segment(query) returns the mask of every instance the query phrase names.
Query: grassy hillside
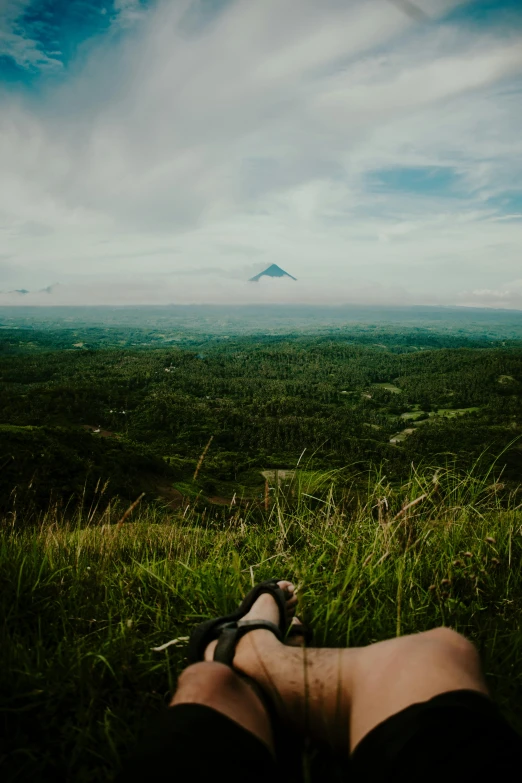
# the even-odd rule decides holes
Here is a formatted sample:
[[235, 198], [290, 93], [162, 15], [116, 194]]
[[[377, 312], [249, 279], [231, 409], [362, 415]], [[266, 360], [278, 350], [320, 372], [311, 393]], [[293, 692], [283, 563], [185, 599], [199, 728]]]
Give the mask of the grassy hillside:
[[96, 502], [105, 504], [109, 498], [116, 496], [134, 499], [141, 491], [155, 495], [157, 484], [174, 480], [181, 474], [170, 464], [159, 458], [145, 445], [111, 437], [95, 437], [88, 431], [79, 427], [19, 426], [0, 423], [0, 510], [41, 508], [55, 502], [76, 506], [79, 501], [88, 506]]
[[[264, 321], [252, 333], [244, 330], [188, 333], [165, 311], [166, 322], [145, 323], [132, 310], [132, 324], [69, 322], [61, 310], [49, 324], [5, 322], [0, 335], [0, 609], [4, 621], [0, 631], [0, 778], [15, 781], [110, 781], [145, 725], [165, 707], [185, 660], [184, 640], [194, 623], [234, 607], [252, 582], [270, 576], [289, 576], [299, 584], [302, 616], [314, 627], [317, 645], [357, 645], [446, 624], [466, 633], [480, 647], [491, 688], [509, 718], [522, 730], [522, 676], [517, 667], [522, 652], [521, 607], [522, 498], [519, 489], [522, 461], [522, 345], [517, 331], [449, 323], [443, 328], [362, 324], [281, 335]], [[128, 516], [123, 512], [139, 497], [141, 501]], [[161, 652], [151, 649], [180, 638]]]
[[[492, 480], [446, 470], [413, 473], [402, 486], [391, 486], [384, 476], [357, 477], [358, 494], [330, 480], [336, 475], [297, 473], [287, 491], [276, 494], [267, 510], [232, 506], [164, 512], [144, 505], [119, 526], [122, 511], [114, 506], [98, 517], [81, 513], [67, 524], [52, 510], [30, 530], [12, 513], [3, 519], [0, 549], [0, 611], [4, 620], [0, 636], [1, 752], [0, 771], [3, 780], [111, 781], [122, 757], [154, 714], [163, 709], [186, 660], [183, 640], [158, 653], [151, 649], [188, 634], [192, 624], [233, 607], [255, 579], [290, 576], [298, 583], [302, 615], [314, 628], [317, 645], [362, 645], [399, 634], [415, 632], [446, 623], [469, 636], [480, 648], [491, 689], [508, 717], [522, 730], [522, 692], [520, 611], [522, 607], [522, 512], [520, 496], [503, 496], [503, 487]], [[368, 487], [364, 496], [359, 490], [364, 478]]]

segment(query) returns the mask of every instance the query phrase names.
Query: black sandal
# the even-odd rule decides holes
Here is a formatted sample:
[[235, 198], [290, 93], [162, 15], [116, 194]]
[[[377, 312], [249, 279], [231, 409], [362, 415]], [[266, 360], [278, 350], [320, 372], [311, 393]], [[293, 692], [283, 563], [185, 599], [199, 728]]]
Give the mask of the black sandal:
[[[270, 579], [256, 585], [243, 600], [238, 609], [229, 615], [205, 621], [194, 628], [191, 634], [188, 647], [188, 662], [193, 663], [204, 660], [204, 652], [211, 641], [218, 639], [218, 643], [214, 655], [214, 660], [231, 666], [237, 644], [242, 636], [251, 631], [261, 629], [270, 630], [280, 641], [284, 640], [290, 625], [286, 608], [287, 602], [291, 596], [281, 589], [277, 583], [278, 579]], [[242, 619], [250, 610], [255, 602], [264, 592], [272, 595], [278, 605], [280, 618], [278, 625], [264, 620], [251, 620], [243, 621]]]
[[312, 630], [303, 624], [290, 624], [284, 636], [279, 627], [270, 621], [262, 620], [241, 620], [237, 622], [230, 622], [220, 627], [218, 641], [214, 653], [213, 660], [227, 665], [232, 666], [237, 644], [243, 636], [251, 631], [262, 629], [271, 631], [282, 643], [290, 637], [297, 638], [301, 638], [301, 645], [309, 645], [312, 639]]

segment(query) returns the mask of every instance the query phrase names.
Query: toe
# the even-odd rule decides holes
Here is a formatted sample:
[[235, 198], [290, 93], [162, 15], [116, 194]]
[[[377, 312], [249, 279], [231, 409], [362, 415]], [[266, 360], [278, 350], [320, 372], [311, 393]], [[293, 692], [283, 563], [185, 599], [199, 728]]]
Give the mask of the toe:
[[282, 580], [277, 583], [280, 588], [284, 591], [287, 596], [286, 608], [288, 616], [293, 616], [297, 605], [297, 601], [296, 590], [295, 585], [291, 582], [286, 580]]
[[206, 648], [204, 654], [204, 660], [207, 661], [213, 661], [215, 649], [217, 645], [217, 640], [213, 640], [215, 641], [210, 642]]

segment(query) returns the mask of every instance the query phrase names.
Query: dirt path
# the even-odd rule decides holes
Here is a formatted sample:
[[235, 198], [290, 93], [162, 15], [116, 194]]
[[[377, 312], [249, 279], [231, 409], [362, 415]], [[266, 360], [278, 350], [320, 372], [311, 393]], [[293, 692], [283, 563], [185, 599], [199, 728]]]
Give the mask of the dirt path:
[[[219, 496], [209, 496], [208, 499], [211, 503], [219, 505], [227, 506], [231, 504], [232, 500], [232, 498], [227, 498]], [[235, 505], [239, 504], [238, 503], [238, 500], [236, 498]]]
[[172, 486], [167, 484], [157, 484], [155, 487], [155, 491], [157, 492], [158, 498], [166, 502], [169, 507], [175, 509], [182, 507], [184, 504], [184, 498], [182, 494]]
[[79, 425], [84, 429], [92, 433], [92, 434], [96, 434], [101, 437], [108, 438], [113, 437], [117, 438], [118, 434], [114, 432], [102, 429], [93, 425]]

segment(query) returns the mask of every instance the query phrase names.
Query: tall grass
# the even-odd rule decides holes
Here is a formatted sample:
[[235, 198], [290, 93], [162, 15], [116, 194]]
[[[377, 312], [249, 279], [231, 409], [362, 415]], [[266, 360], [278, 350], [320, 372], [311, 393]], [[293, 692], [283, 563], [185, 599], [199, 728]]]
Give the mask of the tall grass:
[[[268, 510], [234, 506], [203, 513], [187, 507], [174, 513], [143, 505], [120, 527], [121, 510], [63, 521], [55, 508], [29, 527], [12, 515], [3, 520], [0, 548], [0, 609], [3, 619], [0, 643], [3, 741], [0, 772], [4, 780], [110, 780], [152, 715], [164, 707], [185, 662], [184, 639], [195, 622], [230, 610], [254, 581], [271, 576], [290, 577], [299, 584], [300, 614], [314, 629], [317, 646], [361, 645], [446, 624], [471, 637], [480, 649], [492, 691], [510, 720], [522, 730], [522, 634], [520, 626], [522, 599], [522, 513], [515, 495], [506, 497], [501, 485], [450, 470], [412, 472], [409, 482], [394, 488], [382, 474], [368, 478], [366, 493], [339, 487], [338, 475], [296, 474], [289, 488], [276, 494]], [[181, 636], [182, 640], [159, 652], [152, 649]]]

